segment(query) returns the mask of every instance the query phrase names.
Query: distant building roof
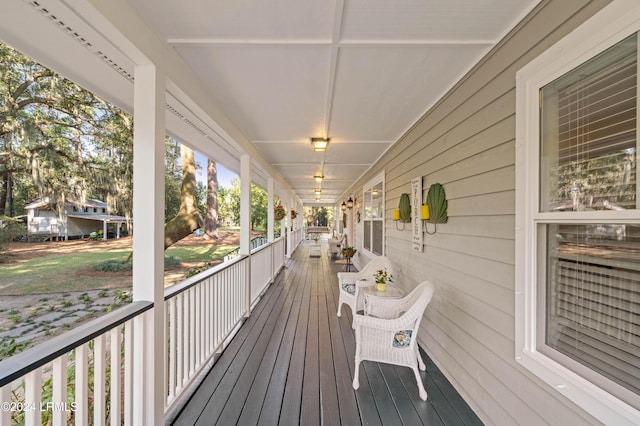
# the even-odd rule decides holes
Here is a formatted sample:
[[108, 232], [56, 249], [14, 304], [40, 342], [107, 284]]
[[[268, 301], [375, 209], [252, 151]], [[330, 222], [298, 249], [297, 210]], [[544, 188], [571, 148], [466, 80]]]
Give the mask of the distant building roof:
[[123, 222], [127, 220], [124, 216], [109, 215], [103, 214], [68, 214], [67, 217], [72, 218], [78, 218], [83, 219], [100, 221], [107, 222]]
[[[67, 199], [65, 204], [74, 204], [82, 207], [86, 207], [107, 208], [107, 204], [105, 202], [95, 199], [87, 198], [82, 201], [75, 199]], [[48, 206], [52, 204], [49, 197], [47, 197], [37, 200], [24, 207], [28, 209], [38, 208]]]

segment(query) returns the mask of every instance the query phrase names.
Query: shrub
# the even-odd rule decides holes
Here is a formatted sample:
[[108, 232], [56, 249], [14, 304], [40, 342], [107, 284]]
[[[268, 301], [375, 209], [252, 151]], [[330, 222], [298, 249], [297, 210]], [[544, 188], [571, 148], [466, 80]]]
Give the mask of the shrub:
[[132, 263], [124, 260], [116, 260], [112, 259], [100, 263], [94, 266], [94, 270], [98, 271], [107, 272], [113, 272], [128, 271], [132, 270]]

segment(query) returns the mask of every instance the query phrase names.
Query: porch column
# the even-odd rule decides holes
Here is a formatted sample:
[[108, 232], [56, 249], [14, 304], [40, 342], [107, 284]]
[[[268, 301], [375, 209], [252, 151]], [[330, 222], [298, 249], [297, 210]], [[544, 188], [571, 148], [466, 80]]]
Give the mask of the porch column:
[[273, 178], [267, 178], [267, 184], [268, 204], [267, 208], [268, 216], [267, 226], [268, 230], [267, 237], [267, 242], [271, 244], [274, 240], [274, 227], [275, 223], [274, 214], [274, 182]]
[[107, 240], [107, 221], [105, 220], [103, 220], [103, 240]]
[[135, 67], [134, 102], [134, 157], [133, 216], [135, 237], [133, 241], [133, 301], [152, 301], [155, 308], [134, 320], [134, 375], [132, 396], [133, 424], [162, 424], [164, 420], [164, 391], [165, 386], [163, 326], [164, 314], [163, 286], [164, 252], [164, 189], [165, 87], [164, 76], [152, 65], [140, 65]]
[[286, 208], [287, 214], [286, 218], [287, 218], [286, 226], [287, 232], [286, 237], [287, 241], [286, 248], [286, 258], [290, 258], [293, 250], [292, 245], [292, 233], [293, 227], [291, 213], [292, 204], [292, 200], [290, 196], [288, 196], [288, 200]]
[[251, 222], [251, 176], [250, 155], [241, 155], [241, 173], [240, 177], [241, 181], [240, 190], [240, 254], [250, 254], [250, 246], [251, 234], [250, 230]]
[[246, 281], [243, 285], [246, 285], [246, 292], [247, 296], [246, 300], [245, 313], [246, 318], [250, 315], [250, 308], [252, 296], [251, 293], [251, 259], [250, 255], [251, 249], [251, 191], [251, 159], [249, 155], [245, 154], [240, 157], [240, 180], [241, 178], [240, 190], [240, 255], [248, 255], [249, 257], [245, 271]]

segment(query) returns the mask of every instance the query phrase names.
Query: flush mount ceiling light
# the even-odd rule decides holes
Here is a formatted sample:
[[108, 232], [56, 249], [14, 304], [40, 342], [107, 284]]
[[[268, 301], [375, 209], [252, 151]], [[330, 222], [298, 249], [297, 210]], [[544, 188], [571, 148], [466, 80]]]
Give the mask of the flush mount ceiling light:
[[317, 183], [323, 182], [322, 181], [324, 177], [323, 175], [315, 175], [314, 178]]
[[330, 138], [311, 138], [311, 143], [314, 150], [314, 151], [319, 152], [324, 152], [329, 144]]
[[318, 195], [322, 192], [320, 188], [316, 188], [315, 190], [315, 194]]

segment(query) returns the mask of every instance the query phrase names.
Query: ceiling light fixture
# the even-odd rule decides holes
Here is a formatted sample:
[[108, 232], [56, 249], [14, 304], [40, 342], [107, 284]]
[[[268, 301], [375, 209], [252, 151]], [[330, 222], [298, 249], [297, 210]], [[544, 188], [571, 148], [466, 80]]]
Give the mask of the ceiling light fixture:
[[314, 151], [319, 152], [324, 152], [329, 144], [330, 138], [311, 138], [311, 143], [314, 150]]
[[323, 175], [315, 175], [314, 178], [317, 183], [323, 182], [322, 181], [324, 177]]
[[315, 194], [318, 195], [323, 191], [319, 188], [316, 188], [315, 190]]

